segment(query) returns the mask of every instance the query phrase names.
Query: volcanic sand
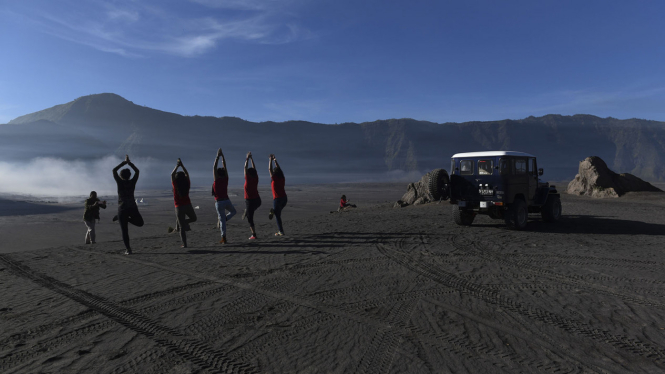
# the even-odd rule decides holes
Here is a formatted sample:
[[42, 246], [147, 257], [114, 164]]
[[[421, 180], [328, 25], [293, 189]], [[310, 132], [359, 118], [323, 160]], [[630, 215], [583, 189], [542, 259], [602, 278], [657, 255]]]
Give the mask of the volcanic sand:
[[[596, 200], [562, 194], [564, 216], [559, 223], [546, 224], [535, 214], [524, 232], [509, 231], [499, 222], [480, 215], [471, 227], [455, 226], [448, 202], [394, 209], [391, 204], [404, 193], [404, 185], [286, 186], [290, 201], [283, 214], [287, 237], [272, 237], [277, 228], [266, 216], [271, 202], [267, 190], [260, 190], [264, 200], [256, 218], [259, 240], [250, 242], [247, 222], [240, 219], [244, 202], [236, 189], [231, 197], [239, 213], [229, 224], [229, 245], [220, 245], [213, 204], [207, 190], [196, 191], [191, 195], [199, 217], [189, 234], [190, 248], [181, 250], [178, 236], [165, 232], [175, 222], [170, 192], [153, 193], [140, 208], [147, 222], [144, 228], [129, 227], [135, 255], [124, 256], [118, 225], [110, 222], [114, 206], [102, 212], [102, 223], [98, 227], [98, 245], [84, 245], [80, 203], [40, 215], [0, 215], [1, 252], [0, 257], [0, 371], [4, 373], [123, 372], [160, 373], [219, 372], [320, 373], [378, 373], [597, 372], [653, 373], [665, 371], [665, 194], [633, 193], [619, 199]], [[333, 214], [343, 193], [360, 206], [355, 210]], [[22, 237], [31, 244], [22, 247]]]

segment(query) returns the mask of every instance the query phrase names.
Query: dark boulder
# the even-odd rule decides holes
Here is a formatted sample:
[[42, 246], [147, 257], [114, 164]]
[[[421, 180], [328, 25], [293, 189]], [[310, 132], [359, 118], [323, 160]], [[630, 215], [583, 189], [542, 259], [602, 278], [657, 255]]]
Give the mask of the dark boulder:
[[618, 174], [609, 169], [605, 162], [600, 158], [596, 156], [591, 156], [580, 162], [578, 174], [569, 184], [567, 188], [567, 193], [577, 195], [583, 195], [597, 198], [618, 197], [628, 192], [648, 191], [653, 192], [663, 192], [663, 191], [647, 182], [633, 175], [626, 173], [622, 174]]
[[432, 195], [429, 192], [429, 180], [431, 172], [426, 174], [417, 182], [411, 183], [407, 186], [407, 190], [400, 200], [394, 204], [394, 207], [404, 207], [410, 205], [416, 205], [425, 204], [433, 201]]

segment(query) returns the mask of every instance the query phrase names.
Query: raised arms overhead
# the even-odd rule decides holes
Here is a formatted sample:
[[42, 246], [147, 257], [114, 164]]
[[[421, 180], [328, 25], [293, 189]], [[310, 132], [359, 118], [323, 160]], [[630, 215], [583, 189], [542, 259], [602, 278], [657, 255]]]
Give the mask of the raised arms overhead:
[[248, 152], [247, 156], [246, 154], [246, 158], [244, 166], [244, 173], [245, 177], [247, 175], [247, 171], [248, 167], [249, 159], [251, 156], [251, 152]]
[[134, 173], [135, 173], [133, 178], [131, 179], [135, 181], [138, 180], [140, 171], [139, 170], [129, 159], [128, 155], [126, 155], [126, 160], [128, 165], [133, 169]]
[[213, 171], [213, 179], [216, 180], [217, 178], [217, 173], [219, 157], [222, 156], [223, 156], [222, 150], [223, 149], [219, 148], [214, 162]]
[[115, 180], [117, 181], [121, 180], [120, 176], [119, 176], [118, 172], [121, 168], [129, 163], [129, 158], [127, 154], [125, 160], [118, 165], [113, 169], [113, 175]]
[[185, 175], [189, 180], [189, 174], [186, 168], [180, 159], [178, 159], [178, 163], [179, 161], [180, 166], [185, 174]]
[[276, 157], [273, 153], [272, 157], [274, 161], [276, 168], [278, 168], [283, 171], [278, 163], [277, 159], [276, 161]]
[[189, 177], [189, 175], [180, 158], [178, 158], [176, 166], [172, 172], [171, 176], [172, 180], [172, 181], [176, 179], [175, 178], [177, 171], [177, 170], [180, 166], [188, 179]]
[[171, 177], [172, 181], [175, 181], [175, 179], [177, 171], [181, 164], [180, 160], [179, 158], [176, 164], [176, 165], [171, 174]]

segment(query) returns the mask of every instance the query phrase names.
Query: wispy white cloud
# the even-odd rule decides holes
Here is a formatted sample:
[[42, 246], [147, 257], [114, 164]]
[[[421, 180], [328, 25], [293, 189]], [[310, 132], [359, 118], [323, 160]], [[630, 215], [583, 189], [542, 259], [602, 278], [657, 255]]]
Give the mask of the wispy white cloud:
[[114, 21], [135, 22], [139, 21], [140, 16], [138, 11], [134, 11], [126, 10], [116, 8], [112, 8], [107, 11], [108, 20], [109, 19]]
[[[213, 50], [226, 40], [238, 40], [260, 44], [283, 44], [313, 37], [314, 33], [298, 24], [293, 15], [282, 11], [285, 3], [269, 0], [265, 1], [253, 0], [191, 0], [190, 5], [183, 9], [168, 8], [164, 3], [154, 3], [125, 0], [110, 3], [92, 0], [83, 4], [78, 2], [62, 1], [55, 8], [48, 4], [43, 7], [31, 7], [15, 5], [5, 10], [33, 23], [41, 31], [65, 40], [92, 47], [99, 50], [129, 57], [135, 57], [155, 52], [187, 57], [195, 57]], [[227, 12], [222, 9], [254, 10], [251, 12]]]
[[288, 1], [268, 0], [190, 0], [191, 2], [214, 8], [226, 9], [247, 10], [261, 10], [270, 9], [280, 5], [280, 4], [284, 4]]

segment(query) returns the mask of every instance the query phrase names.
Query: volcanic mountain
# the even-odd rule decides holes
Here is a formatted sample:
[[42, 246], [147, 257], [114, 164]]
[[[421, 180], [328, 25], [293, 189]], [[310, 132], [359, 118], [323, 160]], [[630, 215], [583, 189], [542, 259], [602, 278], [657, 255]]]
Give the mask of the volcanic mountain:
[[212, 162], [217, 148], [222, 147], [230, 164], [241, 171], [245, 153], [251, 150], [258, 161], [267, 163], [267, 155], [274, 152], [287, 172], [302, 182], [368, 180], [411, 172], [418, 174], [436, 168], [448, 169], [450, 156], [458, 152], [490, 150], [512, 150], [528, 152], [538, 156], [539, 167], [546, 169], [544, 177], [550, 180], [572, 179], [576, 174], [579, 160], [591, 155], [601, 156], [614, 169], [628, 172], [646, 180], [665, 181], [665, 123], [638, 119], [620, 120], [589, 115], [529, 117], [525, 119], [441, 124], [411, 119], [396, 119], [334, 125], [297, 121], [256, 123], [233, 117], [218, 117], [184, 116], [137, 105], [115, 94], [106, 93], [81, 97], [71, 102], [19, 117], [0, 127], [0, 156], [3, 160], [26, 161], [35, 157], [54, 157], [68, 159], [90, 159], [112, 154], [120, 156], [145, 157], [174, 163], [178, 157], [204, 171]]

